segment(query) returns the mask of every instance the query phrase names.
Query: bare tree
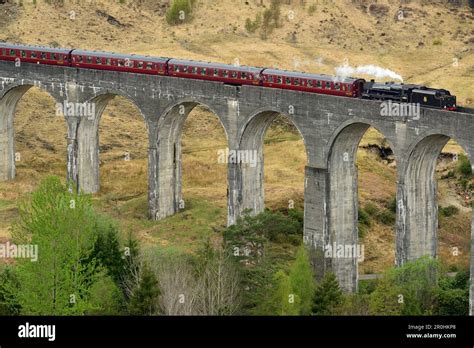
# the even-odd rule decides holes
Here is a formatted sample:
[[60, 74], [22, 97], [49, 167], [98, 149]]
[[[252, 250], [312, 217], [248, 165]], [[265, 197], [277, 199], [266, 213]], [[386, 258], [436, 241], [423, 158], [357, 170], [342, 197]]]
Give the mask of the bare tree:
[[133, 297], [135, 290], [139, 287], [142, 277], [145, 261], [144, 256], [140, 255], [136, 257], [130, 256], [126, 256], [126, 268], [129, 272], [122, 274], [121, 278], [121, 282], [124, 290], [125, 296], [129, 299]]
[[240, 276], [232, 261], [221, 251], [217, 251], [215, 255], [208, 261], [199, 276], [197, 289], [199, 305], [198, 306], [198, 314], [205, 315], [231, 315], [236, 313], [239, 308], [241, 303], [240, 292]]
[[191, 315], [196, 314], [197, 298], [197, 283], [193, 273], [193, 269], [186, 260], [163, 260], [160, 262], [154, 262], [156, 272], [161, 292], [160, 301], [160, 305], [162, 310], [165, 315]]

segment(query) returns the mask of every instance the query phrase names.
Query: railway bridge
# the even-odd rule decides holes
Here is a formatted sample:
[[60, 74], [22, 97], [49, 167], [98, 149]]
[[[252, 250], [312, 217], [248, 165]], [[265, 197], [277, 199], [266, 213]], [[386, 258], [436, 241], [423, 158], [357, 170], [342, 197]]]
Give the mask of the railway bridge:
[[[67, 176], [69, 183], [84, 192], [93, 193], [99, 191], [99, 148], [98, 129], [101, 115], [108, 102], [116, 96], [122, 96], [133, 102], [140, 111], [148, 131], [148, 206], [150, 219], [162, 219], [179, 211], [182, 199], [181, 184], [181, 135], [185, 118], [196, 105], [203, 105], [216, 114], [225, 130], [229, 149], [256, 151], [257, 159], [255, 164], [228, 162], [228, 224], [233, 224], [245, 208], [257, 213], [264, 209], [263, 143], [265, 131], [275, 117], [282, 113], [297, 127], [304, 141], [307, 158], [304, 199], [304, 241], [312, 251], [313, 266], [319, 277], [325, 270], [332, 270], [338, 277], [341, 287], [347, 291], [358, 291], [357, 257], [325, 257], [324, 249], [326, 245], [354, 246], [358, 244], [358, 210], [356, 154], [359, 142], [368, 128], [372, 126], [384, 135], [393, 150], [397, 166], [396, 265], [427, 255], [436, 258], [438, 220], [436, 195], [437, 189], [435, 175], [436, 160], [447, 141], [453, 139], [464, 148], [472, 164], [474, 161], [474, 115], [472, 110], [453, 112], [431, 109], [421, 109], [417, 117], [387, 115], [381, 112], [381, 102], [251, 86], [233, 86], [215, 82], [109, 71], [80, 69], [23, 63], [18, 68], [13, 62], [0, 62], [0, 180], [13, 180], [15, 176], [13, 119], [17, 103], [28, 89], [35, 86], [47, 92], [60, 104], [93, 105], [93, 114], [86, 116], [67, 112], [64, 116], [67, 123]], [[474, 316], [474, 221], [473, 217], [470, 259], [471, 280], [470, 295], [470, 314]]]

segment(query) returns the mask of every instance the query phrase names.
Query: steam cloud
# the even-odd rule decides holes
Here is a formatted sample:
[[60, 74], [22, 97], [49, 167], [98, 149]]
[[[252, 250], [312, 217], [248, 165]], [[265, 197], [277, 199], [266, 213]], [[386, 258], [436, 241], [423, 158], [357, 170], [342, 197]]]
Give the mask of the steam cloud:
[[403, 82], [403, 78], [398, 74], [388, 69], [373, 65], [366, 65], [355, 67], [355, 68], [348, 65], [343, 65], [335, 68], [337, 76], [347, 77], [348, 76], [355, 76], [358, 74], [364, 74], [373, 76], [376, 78], [390, 78], [398, 80]]

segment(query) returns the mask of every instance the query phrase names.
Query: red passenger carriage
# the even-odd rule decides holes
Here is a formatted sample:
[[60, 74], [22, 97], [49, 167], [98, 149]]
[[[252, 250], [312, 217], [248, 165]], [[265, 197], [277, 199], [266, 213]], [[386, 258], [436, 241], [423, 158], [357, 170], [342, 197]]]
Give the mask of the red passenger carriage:
[[263, 86], [265, 87], [295, 90], [307, 92], [327, 94], [342, 96], [359, 97], [363, 84], [365, 80], [361, 79], [337, 77], [327, 75], [317, 74], [270, 69], [265, 69], [262, 74]]
[[16, 45], [0, 42], [0, 60], [13, 61], [40, 64], [69, 66], [69, 60], [71, 49], [60, 49], [37, 46], [32, 46]]
[[167, 66], [168, 58], [153, 57], [140, 55], [127, 55], [96, 51], [74, 50], [71, 54], [71, 66], [81, 68], [105, 70], [110, 70], [144, 74], [163, 75], [167, 75]]
[[263, 68], [258, 68], [243, 66], [238, 66], [215, 63], [211, 63], [187, 60], [171, 59], [168, 63], [169, 75], [177, 77], [198, 79], [222, 82], [229, 84], [240, 85], [261, 85], [260, 75]]

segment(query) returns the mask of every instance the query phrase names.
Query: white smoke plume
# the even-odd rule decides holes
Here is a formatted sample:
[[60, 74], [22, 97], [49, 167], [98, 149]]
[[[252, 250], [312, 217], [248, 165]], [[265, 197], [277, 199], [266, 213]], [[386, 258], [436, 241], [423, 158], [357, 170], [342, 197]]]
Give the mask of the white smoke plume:
[[350, 76], [356, 77], [358, 73], [359, 74], [364, 74], [368, 75], [373, 76], [378, 79], [383, 78], [391, 78], [403, 82], [403, 78], [398, 74], [388, 69], [384, 68], [374, 65], [365, 65], [356, 67], [352, 67], [349, 65], [343, 65], [335, 68], [337, 76], [345, 77]]

